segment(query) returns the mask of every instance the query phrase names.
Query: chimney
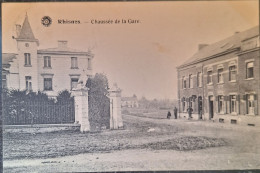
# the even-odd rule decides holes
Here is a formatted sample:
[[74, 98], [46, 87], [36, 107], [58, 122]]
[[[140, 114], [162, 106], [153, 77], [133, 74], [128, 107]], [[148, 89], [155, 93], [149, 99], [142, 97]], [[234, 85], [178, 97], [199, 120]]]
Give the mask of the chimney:
[[63, 40], [59, 40], [58, 43], [58, 47], [61, 48], [67, 48], [67, 45], [68, 41]]
[[21, 26], [22, 25], [16, 24], [16, 37], [18, 38], [20, 34], [21, 30]]
[[199, 44], [198, 46], [198, 50], [200, 50], [209, 45], [207, 44]]

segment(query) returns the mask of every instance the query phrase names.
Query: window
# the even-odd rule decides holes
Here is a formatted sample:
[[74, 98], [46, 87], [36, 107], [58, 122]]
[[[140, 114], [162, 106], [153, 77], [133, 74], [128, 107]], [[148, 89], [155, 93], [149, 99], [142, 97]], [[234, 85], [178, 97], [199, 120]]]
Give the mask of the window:
[[207, 82], [208, 84], [212, 84], [213, 83], [212, 78], [212, 74], [213, 76], [212, 71], [208, 71], [207, 74]]
[[51, 67], [51, 57], [49, 56], [44, 56], [44, 67]]
[[25, 76], [26, 84], [26, 90], [28, 91], [32, 91], [32, 80], [31, 76]]
[[247, 69], [246, 74], [246, 78], [253, 78], [254, 76], [254, 63], [252, 62], [248, 62], [246, 65], [246, 71]]
[[78, 79], [78, 78], [71, 78], [71, 90], [75, 89], [76, 87], [77, 89]]
[[186, 80], [184, 76], [182, 78], [182, 88], [185, 89], [186, 87]]
[[224, 96], [220, 95], [222, 96], [218, 96], [218, 112], [220, 113], [224, 113]]
[[7, 88], [7, 76], [6, 75], [2, 75], [2, 88]]
[[189, 88], [193, 88], [193, 84], [192, 75], [190, 73], [189, 78]]
[[236, 66], [234, 65], [232, 66], [230, 66], [229, 69], [229, 81], [236, 81]]
[[184, 113], [186, 109], [185, 108], [185, 100], [183, 100], [182, 105], [183, 111]]
[[24, 53], [25, 61], [25, 66], [31, 66], [31, 58], [30, 53]]
[[197, 86], [200, 87], [202, 86], [202, 73], [200, 72], [198, 72], [197, 77]]
[[223, 83], [224, 82], [223, 75], [223, 68], [219, 69], [218, 70], [218, 83]]
[[92, 68], [92, 63], [91, 58], [88, 58], [88, 69], [91, 70]]
[[236, 113], [236, 96], [234, 95], [230, 95], [230, 113]]
[[48, 91], [51, 90], [52, 90], [52, 78], [44, 78], [44, 90]]
[[75, 68], [73, 69], [78, 68], [78, 66], [77, 57], [71, 57], [71, 68]]

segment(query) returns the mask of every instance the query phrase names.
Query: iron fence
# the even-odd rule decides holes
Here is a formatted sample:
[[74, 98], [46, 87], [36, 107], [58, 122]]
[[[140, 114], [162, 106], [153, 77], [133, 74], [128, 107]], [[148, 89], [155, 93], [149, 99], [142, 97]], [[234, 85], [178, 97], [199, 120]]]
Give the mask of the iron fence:
[[54, 102], [48, 101], [50, 102], [32, 101], [15, 100], [9, 101], [3, 101], [3, 107], [2, 111], [3, 119], [3, 124], [6, 125], [16, 125], [39, 124], [53, 124], [74, 123], [75, 121], [75, 114], [74, 99], [71, 99], [67, 101], [57, 102], [52, 101]]

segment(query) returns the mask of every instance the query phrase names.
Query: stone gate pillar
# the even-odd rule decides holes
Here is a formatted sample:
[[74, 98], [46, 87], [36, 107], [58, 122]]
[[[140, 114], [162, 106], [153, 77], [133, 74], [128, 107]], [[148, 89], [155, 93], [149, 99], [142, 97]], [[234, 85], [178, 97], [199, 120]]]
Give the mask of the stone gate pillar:
[[80, 125], [80, 130], [81, 132], [85, 132], [90, 131], [90, 126], [88, 114], [88, 88], [84, 87], [85, 88], [78, 88], [74, 90], [73, 91], [72, 93], [74, 97], [75, 107], [75, 122], [78, 122], [81, 126]]
[[116, 86], [118, 85], [114, 84], [114, 86], [109, 90], [110, 106], [110, 129], [118, 129], [123, 127], [123, 122], [121, 112], [121, 89]]

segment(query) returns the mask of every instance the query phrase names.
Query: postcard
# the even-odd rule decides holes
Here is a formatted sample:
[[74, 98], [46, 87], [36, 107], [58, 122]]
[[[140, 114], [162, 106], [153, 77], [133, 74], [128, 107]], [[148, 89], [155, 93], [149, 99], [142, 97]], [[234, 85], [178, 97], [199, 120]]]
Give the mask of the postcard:
[[3, 172], [74, 172], [137, 171], [234, 171], [257, 172], [260, 168], [260, 68], [259, 1], [160, 1], [138, 2], [131, 1], [103, 2], [2, 2], [2, 105], [3, 137]]

